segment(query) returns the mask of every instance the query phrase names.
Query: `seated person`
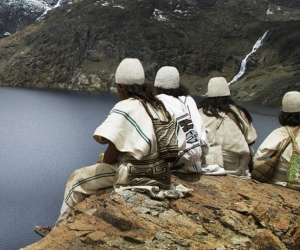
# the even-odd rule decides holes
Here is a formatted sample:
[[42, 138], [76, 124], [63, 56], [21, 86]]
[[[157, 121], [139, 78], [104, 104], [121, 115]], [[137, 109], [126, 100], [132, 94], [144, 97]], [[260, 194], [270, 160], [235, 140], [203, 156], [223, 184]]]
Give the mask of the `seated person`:
[[[94, 194], [100, 190], [108, 187], [124, 185], [125, 186], [155, 186], [155, 189], [151, 189], [150, 195], [156, 198], [162, 198], [166, 196], [173, 198], [183, 197], [183, 193], [173, 189], [171, 192], [167, 191], [171, 186], [171, 173], [167, 162], [161, 155], [156, 137], [156, 133], [151, 119], [145, 109], [146, 105], [152, 115], [162, 121], [167, 121], [168, 114], [162, 102], [155, 97], [153, 85], [145, 83], [144, 70], [139, 60], [134, 58], [126, 58], [120, 64], [117, 69], [115, 77], [118, 95], [121, 101], [116, 104], [110, 112], [107, 118], [94, 132], [94, 139], [101, 144], [109, 144], [100, 163], [79, 169], [73, 172], [70, 176], [67, 182], [60, 216], [56, 222], [56, 226], [67, 217], [72, 208], [88, 196]], [[178, 150], [185, 147], [185, 135], [181, 129], [174, 134], [177, 151]], [[39, 235], [44, 236], [50, 232], [52, 228], [36, 226], [35, 230]]]
[[[254, 168], [263, 163], [265, 159], [269, 158], [288, 142], [287, 141], [290, 137], [290, 133], [294, 134], [296, 144], [300, 149], [300, 134], [299, 130], [300, 124], [300, 92], [296, 91], [292, 91], [286, 93], [283, 98], [282, 103], [282, 110], [279, 114], [278, 117], [281, 127], [276, 129], [269, 134], [259, 147], [257, 151], [254, 156], [253, 163], [254, 161]], [[293, 149], [292, 141], [290, 141], [279, 157], [279, 160], [275, 168], [274, 174], [270, 179], [270, 183], [271, 183], [283, 186], [287, 186], [287, 171], [291, 157]]]
[[178, 71], [175, 67], [165, 66], [158, 70], [155, 80], [154, 85], [156, 88], [157, 95], [156, 97], [163, 102], [167, 110], [174, 115], [186, 135], [186, 148], [179, 153], [178, 157], [171, 168], [175, 171], [186, 173], [202, 173], [201, 164], [202, 152], [206, 153], [208, 149], [206, 134], [202, 119], [198, 111], [197, 106], [193, 98], [188, 93], [188, 89], [180, 84], [180, 76]]
[[223, 166], [227, 174], [240, 177], [241, 178], [250, 178], [249, 165], [252, 161], [250, 154], [250, 145], [252, 145], [257, 137], [256, 131], [253, 126], [252, 121], [252, 117], [246, 109], [238, 105], [231, 99], [229, 87], [225, 78], [221, 77], [214, 77], [209, 80], [208, 87], [207, 97], [198, 104], [199, 112], [203, 120], [207, 134], [209, 143], [213, 143], [217, 141], [222, 148]]

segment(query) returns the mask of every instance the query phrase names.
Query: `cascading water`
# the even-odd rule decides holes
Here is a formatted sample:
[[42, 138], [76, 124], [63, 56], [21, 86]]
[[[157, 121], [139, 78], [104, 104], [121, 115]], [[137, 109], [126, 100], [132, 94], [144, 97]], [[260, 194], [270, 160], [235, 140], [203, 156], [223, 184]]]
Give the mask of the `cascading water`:
[[246, 64], [250, 56], [261, 46], [269, 35], [270, 35], [271, 31], [269, 30], [268, 30], [257, 40], [253, 47], [251, 52], [250, 53], [246, 55], [246, 57], [242, 60], [240, 69], [237, 75], [233, 76], [235, 77], [227, 84], [230, 85], [232, 83], [236, 82], [245, 72], [246, 68]]

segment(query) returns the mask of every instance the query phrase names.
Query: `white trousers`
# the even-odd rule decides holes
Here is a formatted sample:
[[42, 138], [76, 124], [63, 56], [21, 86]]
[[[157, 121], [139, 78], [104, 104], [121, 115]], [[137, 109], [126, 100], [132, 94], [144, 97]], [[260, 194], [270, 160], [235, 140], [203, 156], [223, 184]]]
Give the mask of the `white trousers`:
[[61, 209], [59, 218], [55, 224], [56, 226], [62, 221], [67, 218], [68, 214], [75, 205], [82, 201], [87, 197], [96, 193], [101, 189], [105, 188], [112, 187], [114, 182], [114, 178], [120, 164], [121, 163], [117, 162], [113, 164], [98, 163], [94, 165], [82, 168], [74, 171], [70, 176], [67, 182], [64, 195], [64, 200]]

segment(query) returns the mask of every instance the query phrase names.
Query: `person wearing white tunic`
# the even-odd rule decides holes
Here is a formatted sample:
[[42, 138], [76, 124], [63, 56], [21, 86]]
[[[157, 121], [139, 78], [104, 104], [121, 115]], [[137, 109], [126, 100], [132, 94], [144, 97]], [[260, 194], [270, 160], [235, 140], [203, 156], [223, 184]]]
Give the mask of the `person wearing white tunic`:
[[186, 134], [186, 148], [179, 153], [178, 157], [174, 163], [177, 172], [188, 173], [202, 173], [201, 162], [202, 154], [208, 152], [208, 143], [203, 122], [198, 110], [197, 106], [193, 98], [189, 96], [188, 89], [181, 84], [180, 83], [180, 76], [178, 71], [175, 67], [169, 66], [164, 66], [158, 70], [154, 84], [157, 93], [156, 97], [163, 102], [166, 108], [170, 113], [174, 114], [179, 123]]
[[[116, 190], [120, 191], [123, 186], [135, 187], [139, 190], [144, 190], [151, 196], [160, 200], [165, 197], [176, 198], [183, 197], [185, 193], [192, 190], [187, 189], [182, 186], [178, 188], [171, 184], [171, 172], [167, 163], [162, 157], [159, 150], [153, 125], [150, 117], [142, 104], [142, 102], [147, 106], [153, 117], [163, 121], [167, 121], [167, 114], [163, 103], [155, 97], [153, 85], [145, 83], [145, 79], [144, 70], [139, 60], [134, 58], [126, 58], [121, 62], [116, 71], [115, 80], [119, 97], [121, 101], [116, 104], [110, 112], [107, 118], [95, 131], [93, 136], [96, 141], [102, 144], [109, 144], [100, 163], [79, 169], [73, 172], [68, 179], [64, 195], [64, 201], [61, 210], [60, 216], [55, 224], [56, 226], [67, 217], [72, 208], [88, 196], [96, 193], [101, 189], [114, 186]], [[178, 150], [185, 147], [185, 135], [181, 129], [177, 129], [173, 134]], [[53, 229], [50, 227], [45, 227], [35, 226], [35, 232], [44, 237]]]
[[[296, 91], [292, 91], [285, 94], [282, 100], [282, 110], [278, 116], [279, 122], [282, 126], [276, 129], [269, 134], [259, 147], [254, 156], [253, 163], [254, 161], [254, 168], [262, 163], [269, 158], [284, 145], [285, 145], [290, 136], [288, 131], [295, 133], [299, 130], [300, 122], [300, 92]], [[293, 148], [292, 142], [290, 142], [280, 156], [270, 183], [282, 186], [287, 186], [287, 178], [286, 178], [288, 166], [292, 154]], [[295, 135], [295, 140], [299, 150], [300, 147], [300, 134], [298, 131], [298, 135]]]
[[229, 175], [237, 176], [241, 178], [250, 178], [249, 164], [252, 160], [250, 154], [250, 147], [255, 141], [257, 137], [256, 131], [252, 123], [252, 117], [246, 109], [238, 105], [231, 99], [228, 84], [224, 77], [214, 77], [209, 80], [208, 87], [207, 97], [198, 104], [200, 114], [203, 120], [209, 141], [211, 144], [214, 140], [218, 141], [222, 148], [223, 162], [225, 171]]

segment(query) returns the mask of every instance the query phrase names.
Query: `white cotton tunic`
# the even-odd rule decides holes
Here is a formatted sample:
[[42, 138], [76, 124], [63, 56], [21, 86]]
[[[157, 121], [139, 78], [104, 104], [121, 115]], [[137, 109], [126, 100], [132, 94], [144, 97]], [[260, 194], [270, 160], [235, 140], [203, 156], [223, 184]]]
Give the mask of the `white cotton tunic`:
[[[190, 96], [184, 97], [186, 96], [180, 96], [179, 98], [182, 102], [186, 101], [186, 107], [187, 107], [190, 113], [191, 117], [192, 120], [195, 127], [194, 127], [199, 136], [200, 142], [200, 143], [202, 146], [206, 146], [208, 143], [207, 135], [206, 135], [204, 123], [200, 115], [199, 114], [197, 106], [193, 98]], [[205, 153], [207, 152], [202, 152]]]
[[[199, 150], [198, 155], [194, 155], [197, 159], [197, 162], [191, 156], [190, 163], [185, 165], [182, 169], [178, 170], [178, 172], [191, 173], [198, 173], [202, 172], [201, 165], [202, 149], [205, 154], [207, 152], [203, 149], [208, 149], [208, 142], [203, 122], [201, 117], [198, 111], [197, 106], [194, 100], [191, 96], [180, 96], [179, 99], [175, 97], [168, 95], [164, 94], [160, 94], [156, 97], [163, 102], [165, 106], [169, 113], [174, 114], [176, 117], [184, 112], [188, 112], [192, 121], [194, 127], [192, 128], [196, 131], [199, 143]], [[189, 147], [188, 145], [187, 143], [187, 147]]]
[[169, 112], [173, 114], [177, 114], [183, 111], [182, 105], [184, 101], [191, 117], [192, 121], [193, 122], [195, 131], [198, 133], [199, 139], [204, 142], [202, 143], [207, 143], [207, 139], [205, 131], [204, 124], [200, 115], [199, 114], [196, 103], [195, 103], [194, 99], [190, 96], [184, 97], [186, 96], [180, 96], [179, 99], [169, 95], [161, 94], [156, 96], [157, 98], [163, 102], [165, 106], [168, 111]]
[[[230, 107], [235, 111], [239, 118], [241, 129], [234, 122], [227, 114], [221, 113], [224, 118], [220, 126], [216, 131], [216, 135], [219, 139], [219, 143], [222, 145], [222, 149], [224, 162], [224, 168], [227, 174], [231, 175], [238, 176], [250, 177], [250, 175], [248, 167], [250, 159], [250, 148], [248, 144], [250, 144], [256, 140], [257, 134], [255, 129], [252, 123], [249, 123], [244, 114], [238, 110], [234, 105]], [[209, 142], [213, 141], [213, 137], [215, 136], [215, 130], [221, 121], [215, 117], [208, 116], [203, 113], [203, 109], [199, 109], [199, 112], [203, 120], [208, 138]]]
[[[268, 158], [273, 155], [275, 151], [279, 150], [282, 145], [284, 145], [290, 136], [286, 128], [283, 126], [277, 129], [276, 129], [269, 134], [259, 147], [254, 156], [254, 169], [258, 165], [264, 162], [264, 160]], [[286, 174], [289, 162], [293, 151], [293, 146], [291, 142], [282, 153], [279, 158], [279, 162], [275, 168], [275, 172], [272, 179], [271, 183], [283, 186], [286, 186], [287, 182], [286, 181]], [[300, 132], [295, 139], [297, 145], [299, 149], [300, 143]], [[290, 131], [293, 128], [289, 127]]]
[[[136, 159], [139, 160], [150, 154], [156, 154], [158, 150], [157, 145], [156, 137], [152, 121], [145, 109], [139, 100], [131, 98], [118, 102], [115, 106], [114, 106], [107, 118], [94, 132], [94, 137], [99, 143], [106, 144], [108, 140], [112, 142], [120, 152], [129, 154]], [[177, 140], [179, 149], [185, 148], [185, 136], [182, 130], [178, 128], [177, 133]], [[163, 121], [167, 120], [164, 114], [155, 110], [155, 109], [148, 105], [148, 108], [153, 117]]]
[[[168, 167], [168, 163], [160, 156], [155, 133], [152, 121], [142, 104], [136, 99], [131, 98], [118, 102], [112, 109], [107, 118], [94, 132], [94, 137], [99, 143], [106, 144], [111, 141], [120, 152], [119, 160], [113, 164], [99, 163], [76, 170], [71, 174], [67, 182], [64, 197], [64, 202], [62, 206], [61, 213], [56, 223], [56, 226], [67, 217], [71, 208], [80, 202], [88, 196], [96, 193], [101, 189], [114, 186], [115, 190], [122, 192], [122, 188], [135, 189], [147, 193], [152, 197], [158, 199], [163, 199], [164, 197], [175, 198], [183, 197], [186, 193], [192, 191], [181, 185], [174, 186], [171, 182], [171, 175]], [[147, 178], [134, 178], [133, 180], [137, 185], [129, 186], [133, 183], [129, 180], [130, 171], [133, 167], [136, 169], [146, 170]], [[180, 150], [185, 148], [185, 135], [180, 127], [176, 131], [178, 146]], [[158, 111], [148, 104], [148, 107], [153, 117], [165, 121], [167, 120], [164, 112]], [[153, 172], [147, 172], [152, 166]], [[154, 170], [157, 175], [154, 176]], [[140, 182], [143, 186], [138, 185]], [[163, 184], [167, 181], [167, 185]]]

